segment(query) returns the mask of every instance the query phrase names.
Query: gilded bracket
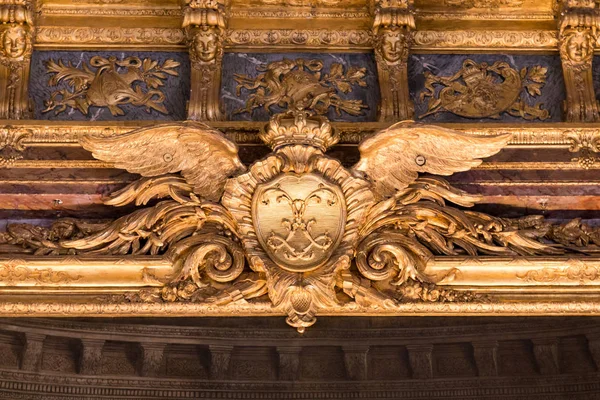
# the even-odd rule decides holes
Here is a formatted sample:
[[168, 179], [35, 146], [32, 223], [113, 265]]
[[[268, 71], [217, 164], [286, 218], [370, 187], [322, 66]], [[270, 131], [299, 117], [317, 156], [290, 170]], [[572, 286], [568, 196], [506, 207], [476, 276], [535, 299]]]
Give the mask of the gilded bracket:
[[373, 24], [374, 46], [381, 93], [381, 103], [379, 117], [379, 121], [394, 121], [412, 119], [414, 112], [414, 107], [409, 97], [407, 70], [408, 55], [413, 35], [412, 30], [416, 29], [412, 0], [382, 0], [377, 4]]
[[223, 4], [215, 0], [184, 0], [184, 10], [182, 27], [184, 28], [191, 62], [191, 91], [188, 109], [188, 119], [194, 120], [213, 121], [225, 119], [220, 108], [219, 97], [223, 51], [224, 34], [226, 26], [225, 12]]
[[566, 121], [571, 122], [594, 122], [600, 120], [600, 113], [593, 86], [592, 67], [592, 62], [595, 44], [597, 40], [597, 30], [600, 25], [600, 15], [594, 2], [585, 3], [568, 0], [563, 3], [559, 28], [559, 49], [565, 82], [567, 98], [564, 105]]
[[32, 4], [27, 0], [11, 0], [0, 3], [0, 33], [2, 41], [2, 50], [0, 54], [0, 118], [9, 119], [25, 119], [31, 117], [31, 109], [28, 97], [28, 88], [31, 56], [33, 49], [33, 38], [34, 34]]

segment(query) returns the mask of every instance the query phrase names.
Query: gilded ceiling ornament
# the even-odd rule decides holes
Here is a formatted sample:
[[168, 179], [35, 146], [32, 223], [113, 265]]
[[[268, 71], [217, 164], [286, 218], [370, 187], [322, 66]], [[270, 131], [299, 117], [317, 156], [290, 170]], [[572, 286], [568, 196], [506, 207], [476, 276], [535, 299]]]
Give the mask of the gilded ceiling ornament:
[[221, 43], [222, 39], [221, 35], [217, 29], [211, 28], [206, 28], [192, 32], [190, 40], [190, 54], [192, 62], [203, 63], [213, 63], [217, 57], [222, 57], [223, 52]]
[[560, 53], [565, 62], [569, 63], [579, 68], [584, 69], [591, 67], [591, 61], [594, 49], [594, 44], [596, 40], [591, 29], [580, 28], [578, 29], [568, 29], [562, 32], [561, 36]]
[[565, 81], [566, 95], [564, 106], [567, 122], [595, 122], [600, 120], [600, 112], [594, 89], [592, 73], [592, 61], [595, 45], [598, 39], [597, 29], [600, 25], [600, 16], [594, 2], [583, 3], [571, 2], [562, 2], [559, 26], [559, 49]]
[[11, 24], [4, 28], [1, 35], [2, 45], [3, 56], [11, 60], [22, 60], [26, 54], [30, 55], [32, 50], [32, 37], [27, 26], [16, 24]]
[[256, 77], [252, 77], [247, 75], [235, 74], [234, 79], [238, 84], [236, 88], [236, 95], [240, 97], [243, 89], [251, 92], [246, 101], [245, 107], [235, 111], [235, 113], [252, 113], [254, 109], [262, 107], [272, 113], [271, 106], [277, 106], [294, 110], [309, 110], [319, 114], [326, 114], [332, 107], [339, 116], [343, 112], [352, 115], [361, 115], [363, 109], [368, 107], [360, 100], [343, 99], [338, 93], [348, 93], [352, 91], [352, 86], [357, 85], [363, 87], [367, 85], [364, 79], [366, 72], [366, 68], [350, 67], [345, 72], [343, 64], [333, 63], [328, 72], [323, 71], [324, 65], [322, 61], [316, 59], [308, 60], [300, 58], [293, 60], [285, 58], [280, 61], [273, 62], [257, 67], [257, 71], [263, 72]]
[[323, 47], [321, 46], [346, 48], [350, 47], [361, 48], [370, 48], [372, 43], [371, 33], [367, 30], [353, 29], [331, 31], [324, 29], [282, 29], [278, 30], [270, 29], [228, 29], [225, 34], [225, 44], [230, 47], [243, 46], [244, 48], [251, 47], [256, 47], [261, 48], [265, 45], [274, 46], [295, 47], [299, 46], [316, 47]]
[[[54, 111], [56, 115], [66, 111], [67, 107], [79, 110], [83, 115], [88, 115], [90, 107], [107, 107], [113, 116], [117, 116], [126, 114], [120, 106], [126, 104], [145, 108], [147, 112], [154, 110], [167, 115], [168, 111], [162, 104], [166, 96], [160, 89], [168, 75], [178, 76], [176, 69], [180, 64], [172, 60], [167, 60], [162, 63], [147, 58], [142, 61], [137, 57], [130, 57], [120, 60], [113, 56], [106, 58], [99, 56], [95, 56], [90, 59], [89, 66], [85, 63], [78, 69], [69, 63], [65, 64], [61, 61], [56, 62], [49, 60], [46, 65], [49, 74], [54, 74], [49, 81], [49, 86], [55, 86], [65, 81], [71, 89], [61, 89], [52, 93], [49, 99], [45, 101], [46, 108], [43, 112]], [[139, 83], [143, 83], [148, 88], [144, 90]]]
[[381, 101], [379, 119], [383, 121], [395, 121], [413, 118], [414, 108], [408, 89], [407, 64], [410, 46], [413, 40], [413, 31], [416, 27], [412, 6], [412, 2], [402, 2], [393, 7], [388, 4], [386, 8], [381, 5], [390, 2], [380, 2], [380, 7], [376, 8], [373, 26], [373, 34], [375, 38], [374, 48], [376, 57], [381, 95]]
[[443, 0], [444, 5], [464, 9], [481, 8], [485, 8], [496, 9], [501, 7], [510, 8], [518, 8], [523, 4], [523, 0]]
[[58, 26], [43, 26], [36, 29], [36, 43], [42, 45], [54, 47], [67, 45], [70, 43], [75, 43], [79, 45], [85, 44], [85, 48], [100, 48], [104, 50], [108, 46], [120, 45], [141, 46], [148, 46], [154, 48], [157, 46], [172, 46], [177, 47], [185, 43], [185, 35], [183, 30], [179, 28], [148, 28], [98, 27]]
[[[346, 304], [366, 310], [392, 310], [403, 302], [483, 302], [477, 294], [440, 286], [456, 277], [455, 269], [429, 269], [434, 256], [486, 255], [507, 256], [556, 255], [571, 251], [594, 253], [598, 248], [600, 232], [578, 221], [557, 227], [536, 216], [506, 220], [448, 205], [472, 206], [479, 198], [456, 189], [438, 177], [418, 177], [420, 173], [447, 175], [480, 165], [482, 158], [498, 152], [508, 141], [511, 135], [485, 136], [462, 134], [452, 130], [405, 121], [377, 133], [359, 145], [361, 160], [350, 170], [324, 153], [340, 139], [326, 118], [299, 111], [274, 116], [259, 137], [274, 151], [246, 169], [238, 159], [236, 146], [211, 127], [193, 122], [167, 124], [110, 136], [90, 134], [82, 137], [80, 143], [99, 159], [143, 177], [112, 195], [106, 204], [118, 207], [133, 204], [143, 207], [113, 221], [99, 224], [73, 219], [59, 219], [49, 228], [23, 224], [10, 224], [0, 237], [0, 253], [48, 255], [163, 255], [172, 267], [171, 273], [157, 275], [146, 267], [141, 272], [145, 288], [119, 297], [121, 301], [161, 303], [190, 302], [219, 306], [240, 305], [267, 296], [276, 311], [286, 313], [288, 323], [301, 331], [315, 322], [318, 311]], [[144, 206], [153, 199], [159, 200], [154, 206]]]
[[415, 31], [413, 37], [414, 43], [412, 47], [417, 50], [432, 50], [439, 51], [460, 50], [464, 52], [472, 51], [475, 49], [487, 48], [499, 51], [503, 49], [508, 50], [535, 50], [546, 49], [555, 51], [558, 43], [558, 33], [554, 30], [490, 30], [488, 29], [480, 31], [464, 29], [460, 30], [419, 30]]
[[71, 275], [63, 271], [55, 271], [50, 268], [44, 269], [36, 269], [27, 267], [27, 263], [23, 260], [13, 260], [12, 262], [0, 264], [0, 281], [7, 286], [17, 286], [21, 283], [29, 281], [32, 281], [39, 285], [50, 283], [56, 283], [67, 284], [71, 282], [76, 281], [82, 277], [79, 275]]
[[561, 280], [572, 281], [577, 281], [581, 283], [600, 280], [600, 268], [577, 263], [574, 259], [570, 266], [566, 268], [555, 268], [547, 267], [540, 270], [531, 270], [517, 276], [525, 282], [550, 283], [557, 282]]
[[0, 118], [9, 119], [23, 119], [31, 116], [31, 110], [28, 95], [28, 87], [31, 55], [33, 51], [33, 38], [34, 32], [32, 6], [29, 1], [20, 1], [8, 0], [0, 3], [0, 39], [2, 45], [0, 55], [0, 68], [3, 78], [0, 82], [1, 87], [0, 94]]
[[22, 152], [25, 150], [25, 140], [31, 137], [32, 131], [30, 130], [18, 130], [10, 126], [6, 126], [0, 129], [0, 167], [4, 168], [12, 166], [14, 162], [23, 158]]
[[572, 159], [572, 161], [577, 162], [585, 169], [591, 168], [598, 160], [595, 154], [600, 153], [600, 136], [595, 132], [573, 130], [566, 133], [566, 136], [570, 141], [571, 146], [569, 148], [569, 152], [578, 153], [578, 157]]
[[[521, 95], [524, 89], [532, 97], [541, 95], [541, 89], [545, 83], [547, 68], [539, 66], [524, 68], [519, 72], [505, 62], [498, 61], [491, 65], [484, 63], [477, 63], [467, 58], [460, 70], [452, 76], [437, 76], [425, 71], [425, 87], [418, 98], [422, 101], [428, 97], [428, 111], [418, 117], [422, 118], [440, 112], [448, 112], [467, 118], [499, 118], [501, 113], [505, 112], [513, 116], [529, 120], [539, 119], [544, 120], [550, 117], [548, 111], [541, 108], [541, 103], [531, 106], [521, 99]], [[443, 86], [439, 93], [436, 86]]]
[[260, 0], [256, 2], [259, 4], [285, 6], [305, 6], [309, 7], [330, 6], [339, 6], [344, 0]]
[[182, 25], [186, 33], [186, 39], [192, 67], [191, 76], [191, 94], [188, 106], [188, 118], [194, 120], [220, 120], [224, 118], [220, 105], [220, 89], [224, 33], [226, 23], [223, 6], [217, 1], [186, 1]]

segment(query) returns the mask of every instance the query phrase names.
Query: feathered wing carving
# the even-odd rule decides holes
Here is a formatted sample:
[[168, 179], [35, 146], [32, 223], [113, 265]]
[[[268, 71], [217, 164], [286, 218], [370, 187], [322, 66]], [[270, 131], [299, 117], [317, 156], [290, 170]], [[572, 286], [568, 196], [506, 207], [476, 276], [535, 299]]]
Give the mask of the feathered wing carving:
[[138, 129], [122, 135], [107, 137], [88, 135], [81, 137], [80, 142], [84, 148], [92, 152], [94, 157], [103, 161], [114, 163], [116, 167], [147, 177], [160, 176], [166, 174], [180, 172], [187, 182], [199, 196], [215, 201], [219, 199], [222, 193], [226, 178], [245, 169], [238, 157], [238, 150], [236, 145], [222, 136], [219, 131], [201, 123], [187, 121], [182, 123], [173, 123]]
[[404, 189], [418, 178], [418, 173], [429, 173], [437, 175], [450, 175], [456, 172], [465, 171], [477, 166], [482, 162], [481, 158], [490, 156], [500, 151], [508, 142], [511, 134], [490, 137], [466, 134], [442, 127], [421, 124], [410, 121], [404, 121], [393, 125], [361, 143], [359, 147], [361, 159], [352, 169], [364, 172], [374, 184], [374, 191], [383, 198], [394, 195], [396, 191]]

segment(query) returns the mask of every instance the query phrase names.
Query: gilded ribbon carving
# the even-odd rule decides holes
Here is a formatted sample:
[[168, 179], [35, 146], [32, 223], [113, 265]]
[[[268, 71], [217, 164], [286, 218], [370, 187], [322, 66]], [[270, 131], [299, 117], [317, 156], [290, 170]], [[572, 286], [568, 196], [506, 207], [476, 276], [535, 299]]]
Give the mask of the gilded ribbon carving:
[[2, 42], [2, 51], [0, 55], [0, 118], [7, 119], [25, 119], [31, 116], [31, 109], [28, 91], [31, 55], [33, 51], [33, 44], [34, 30], [32, 6], [29, 1], [10, 0], [0, 4], [0, 20], [2, 24], [0, 28], [0, 38]]
[[567, 122], [595, 122], [600, 120], [600, 116], [598, 104], [594, 90], [592, 72], [592, 61], [595, 44], [598, 39], [597, 30], [600, 25], [600, 16], [594, 3], [584, 6], [578, 3], [574, 4], [568, 0], [562, 4], [561, 19], [559, 29], [559, 51], [561, 57], [567, 97], [564, 105]]
[[224, 31], [226, 27], [223, 5], [215, 0], [203, 0], [199, 1], [187, 0], [184, 9], [183, 26], [189, 51], [192, 68], [191, 73], [191, 93], [188, 108], [188, 120], [216, 121], [224, 119], [219, 100], [223, 51]]
[[407, 64], [410, 46], [413, 39], [413, 31], [416, 27], [412, 7], [412, 0], [403, 1], [381, 1], [376, 9], [373, 27], [375, 57], [376, 55], [381, 95], [381, 105], [379, 119], [383, 121], [394, 121], [412, 119], [414, 112], [414, 108], [409, 96], [407, 72]]

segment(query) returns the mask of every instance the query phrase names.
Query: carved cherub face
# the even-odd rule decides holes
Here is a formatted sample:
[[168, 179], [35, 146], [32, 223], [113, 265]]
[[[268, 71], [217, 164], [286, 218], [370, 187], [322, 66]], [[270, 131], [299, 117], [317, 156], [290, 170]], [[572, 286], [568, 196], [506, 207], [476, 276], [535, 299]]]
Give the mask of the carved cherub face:
[[212, 30], [208, 30], [206, 31], [202, 31], [195, 35], [193, 44], [195, 53], [200, 61], [205, 62], [212, 62], [216, 57], [218, 51], [219, 45], [219, 38], [216, 32]]
[[593, 49], [593, 45], [588, 34], [585, 32], [575, 32], [567, 39], [567, 55], [570, 60], [575, 62], [579, 62], [584, 60], [588, 58], [592, 53]]
[[386, 62], [395, 63], [401, 60], [403, 57], [405, 50], [406, 37], [401, 31], [397, 30], [387, 29], [381, 30], [381, 53]]
[[27, 35], [24, 27], [19, 25], [10, 28], [5, 31], [2, 37], [3, 51], [5, 56], [11, 58], [16, 58], [20, 57], [25, 53], [27, 45]]

